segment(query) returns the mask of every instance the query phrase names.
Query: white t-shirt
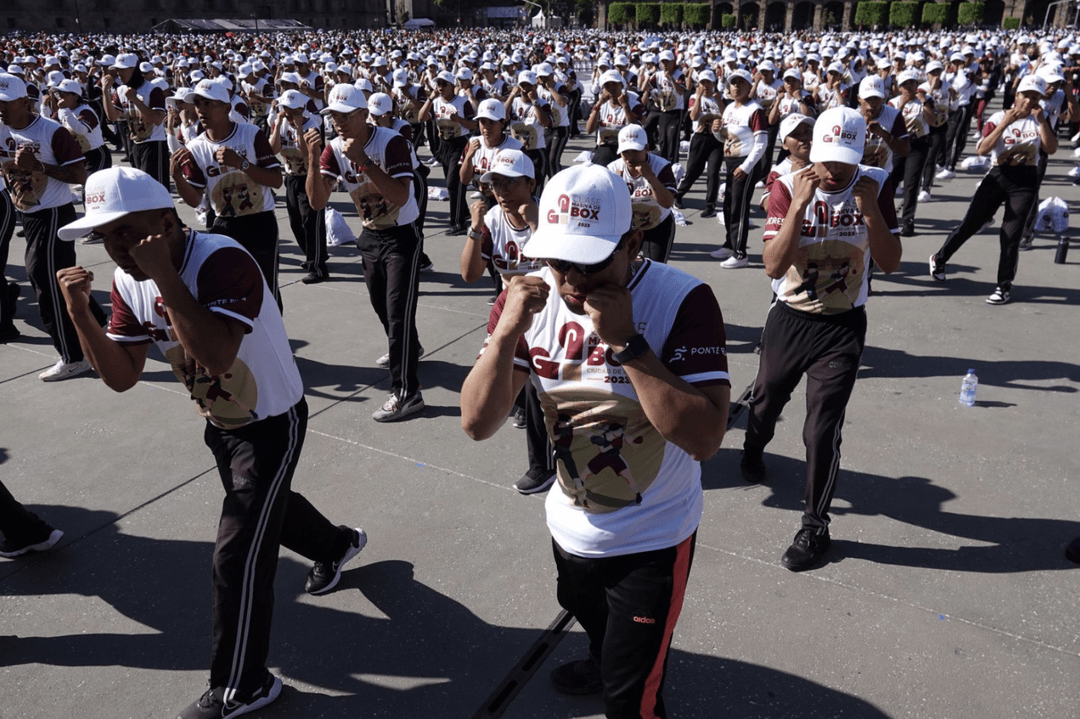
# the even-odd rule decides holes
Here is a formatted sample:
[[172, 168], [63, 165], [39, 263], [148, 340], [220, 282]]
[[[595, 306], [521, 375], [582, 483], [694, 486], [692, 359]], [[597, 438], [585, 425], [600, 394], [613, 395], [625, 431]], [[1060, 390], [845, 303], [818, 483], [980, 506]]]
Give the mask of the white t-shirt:
[[[657, 201], [653, 187], [643, 176], [633, 177], [621, 157], [608, 165], [608, 169], [622, 178], [630, 188], [634, 228], [645, 231], [655, 228], [671, 215], [671, 207], [662, 207]], [[674, 194], [676, 190], [676, 183], [670, 162], [664, 158], [653, 153], [648, 153], [648, 159], [653, 172], [664, 187]]]
[[[519, 339], [514, 361], [515, 370], [529, 372], [538, 391], [557, 462], [558, 485], [549, 492], [546, 502], [547, 523], [554, 540], [569, 553], [588, 557], [624, 555], [673, 547], [690, 536], [700, 523], [703, 501], [699, 464], [678, 446], [665, 440], [647, 418], [628, 376], [594, 332], [590, 316], [571, 313], [554, 288], [544, 309], [535, 315], [531, 328]], [[654, 352], [671, 372], [693, 385], [730, 385], [722, 314], [710, 287], [690, 275], [670, 266], [645, 260], [629, 283], [635, 322]], [[489, 336], [496, 326], [505, 300], [505, 292], [493, 308], [489, 322]], [[534, 274], [553, 287], [555, 280], [549, 268]]]
[[527, 223], [523, 229], [514, 228], [509, 222], [501, 206], [495, 205], [485, 214], [481, 242], [481, 257], [485, 260], [493, 260], [496, 268], [503, 277], [505, 283], [508, 278], [515, 275], [522, 275], [541, 270], [544, 266], [544, 261], [527, 257], [522, 249], [533, 233]]

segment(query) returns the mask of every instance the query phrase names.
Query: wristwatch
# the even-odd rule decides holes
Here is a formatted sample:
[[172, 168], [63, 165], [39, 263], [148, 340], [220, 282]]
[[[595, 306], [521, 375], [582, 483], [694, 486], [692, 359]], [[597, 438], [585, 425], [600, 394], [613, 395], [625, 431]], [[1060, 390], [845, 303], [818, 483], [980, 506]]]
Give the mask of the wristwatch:
[[470, 239], [474, 240], [478, 240], [482, 239], [482, 230], [474, 228], [470, 226], [467, 236]]
[[251, 165], [249, 161], [245, 160], [243, 160], [241, 164], [240, 169], [245, 172], [249, 169]]
[[643, 335], [639, 333], [631, 337], [626, 343], [624, 349], [611, 355], [620, 365], [642, 357], [652, 349]]

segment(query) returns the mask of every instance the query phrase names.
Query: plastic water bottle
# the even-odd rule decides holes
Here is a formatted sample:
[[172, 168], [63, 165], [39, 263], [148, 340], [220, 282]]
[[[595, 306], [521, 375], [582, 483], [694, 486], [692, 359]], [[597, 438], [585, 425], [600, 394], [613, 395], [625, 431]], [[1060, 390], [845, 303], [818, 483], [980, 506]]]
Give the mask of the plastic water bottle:
[[970, 369], [963, 379], [959, 399], [960, 404], [970, 407], [975, 405], [978, 382], [978, 379], [974, 369]]

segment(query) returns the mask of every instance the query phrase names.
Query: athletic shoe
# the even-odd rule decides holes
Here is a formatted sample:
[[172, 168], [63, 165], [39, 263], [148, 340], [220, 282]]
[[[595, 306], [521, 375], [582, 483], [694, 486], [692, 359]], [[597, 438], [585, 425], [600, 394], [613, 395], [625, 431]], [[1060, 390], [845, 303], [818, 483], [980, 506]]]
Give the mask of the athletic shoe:
[[674, 198], [673, 206], [677, 209], [681, 210], [685, 209], [685, 208], [682, 196], [676, 195]]
[[710, 253], [710, 256], [715, 259], [724, 260], [731, 258], [734, 253], [731, 249], [722, 246]]
[[716, 216], [717, 212], [715, 207], [710, 206], [706, 206], [706, 207], [699, 217], [704, 218], [710, 218]]
[[524, 409], [519, 407], [515, 407], [513, 413], [513, 427], [520, 429], [524, 429], [526, 426], [526, 415]]
[[91, 232], [90, 234], [80, 240], [80, 244], [84, 245], [103, 244], [103, 236], [96, 232]]
[[1022, 251], [1028, 251], [1033, 249], [1033, 237], [1022, 237], [1017, 248]]
[[929, 191], [924, 190], [919, 193], [917, 198], [919, 202], [927, 202], [931, 201], [931, 195]]
[[734, 269], [747, 267], [749, 265], [749, 261], [747, 257], [740, 258], [733, 255], [726, 260], [720, 263], [720, 267], [726, 269]]
[[1065, 553], [1066, 558], [1075, 563], [1080, 563], [1080, 537], [1076, 537], [1066, 548]]
[[446, 233], [447, 236], [461, 236], [467, 234], [467, 229], [463, 226], [452, 226]]
[[762, 189], [764, 186], [764, 181], [760, 180], [755, 183], [754, 188], [757, 189]]
[[904, 226], [899, 234], [903, 237], [912, 237], [916, 235], [915, 231], [914, 226], [909, 224]]
[[827, 528], [820, 534], [809, 528], [802, 528], [796, 535], [792, 543], [782, 556], [781, 561], [782, 566], [794, 572], [807, 570], [817, 566], [832, 544]]
[[603, 689], [599, 665], [595, 659], [589, 658], [566, 663], [554, 669], [550, 674], [550, 681], [554, 689], [561, 693], [578, 696], [599, 693]]
[[429, 260], [427, 263], [423, 264], [419, 267], [419, 271], [424, 273], [428, 272], [433, 271], [434, 267], [433, 262]]
[[1011, 300], [1010, 288], [1005, 288], [999, 285], [990, 296], [986, 300], [986, 304], [997, 305], [1002, 305], [1007, 303]]
[[17, 339], [21, 334], [19, 330], [12, 324], [0, 327], [0, 344], [6, 343]]
[[940, 180], [947, 181], [955, 178], [956, 174], [952, 169], [944, 168], [936, 174], [935, 177]]
[[493, 295], [487, 300], [487, 304], [490, 306], [494, 306], [496, 303], [498, 299], [499, 295]]
[[530, 494], [542, 492], [548, 490], [552, 485], [556, 478], [556, 472], [552, 470], [529, 469], [514, 485], [516, 490], [523, 494]]
[[894, 196], [895, 197], [902, 197], [903, 193], [903, 187], [899, 186], [895, 189]]
[[946, 279], [946, 274], [944, 270], [944, 263], [939, 261], [936, 255], [931, 255], [929, 259], [929, 273], [933, 279], [939, 282], [944, 282]]
[[57, 544], [65, 533], [61, 530], [48, 527], [49, 533], [44, 540], [34, 542], [22, 543], [17, 542], [5, 537], [4, 541], [0, 543], [0, 557], [13, 558], [32, 552], [42, 552], [47, 551]]
[[234, 699], [227, 702], [223, 701], [224, 688], [208, 689], [200, 699], [186, 708], [178, 715], [177, 719], [227, 719], [255, 711], [273, 702], [280, 695], [282, 684], [280, 678], [268, 673], [266, 683], [244, 702]]
[[[377, 358], [376, 363], [378, 367], [385, 368], [389, 368], [390, 362], [390, 358], [389, 353], [387, 353]], [[418, 355], [418, 359], [423, 357], [425, 354], [424, 348], [420, 345]]]
[[38, 375], [39, 379], [46, 382], [60, 381], [83, 374], [92, 370], [90, 363], [85, 360], [69, 363], [65, 363], [61, 357], [52, 367]]
[[400, 420], [422, 411], [425, 405], [421, 392], [418, 391], [408, 397], [401, 399], [395, 394], [390, 394], [383, 406], [371, 415], [374, 420], [380, 422], [391, 422]]
[[743, 448], [740, 464], [740, 471], [745, 481], [754, 484], [760, 483], [764, 481], [766, 473], [766, 468], [763, 458], [763, 449]]
[[329, 592], [339, 583], [343, 566], [357, 556], [365, 548], [367, 541], [367, 534], [360, 528], [350, 529], [342, 525], [340, 529], [351, 532], [350, 542], [341, 558], [331, 562], [315, 562], [308, 575], [305, 585], [305, 592], [314, 595], [319, 595]]
[[310, 271], [306, 276], [301, 279], [302, 283], [309, 285], [312, 284], [320, 283], [329, 279], [325, 274], [314, 271]]

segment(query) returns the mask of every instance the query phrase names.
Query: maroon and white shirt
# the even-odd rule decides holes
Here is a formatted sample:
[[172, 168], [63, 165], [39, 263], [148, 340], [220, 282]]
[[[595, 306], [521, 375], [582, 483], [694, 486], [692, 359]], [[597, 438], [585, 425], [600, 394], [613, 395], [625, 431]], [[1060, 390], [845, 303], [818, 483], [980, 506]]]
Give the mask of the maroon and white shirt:
[[[529, 373], [545, 408], [545, 422], [557, 462], [558, 488], [551, 491], [546, 500], [547, 524], [555, 541], [568, 552], [581, 556], [615, 556], [669, 548], [688, 538], [700, 523], [703, 501], [699, 464], [678, 446], [665, 440], [649, 421], [626, 372], [595, 333], [589, 316], [571, 313], [555, 290], [555, 280], [549, 268], [534, 274], [553, 287], [545, 307], [535, 315], [530, 329], [518, 340], [513, 369]], [[687, 273], [667, 265], [644, 260], [628, 284], [635, 323], [658, 358], [674, 374], [694, 386], [730, 385], [722, 314], [710, 287]], [[503, 292], [492, 311], [488, 324], [489, 339], [497, 324], [507, 295]]]
[[100, 121], [95, 111], [88, 104], [81, 104], [73, 110], [68, 108], [58, 108], [57, 120], [72, 134], [80, 148], [84, 153], [98, 148], [104, 145]]
[[[512, 101], [510, 110], [508, 114], [509, 128], [513, 137], [521, 142], [523, 146], [523, 151], [536, 150], [546, 148], [544, 126], [540, 124], [536, 109], [531, 102], [524, 99], [519, 95]], [[551, 108], [550, 102], [538, 94], [538, 105], [546, 111], [550, 112]]]
[[[990, 155], [993, 166], [1036, 166], [1041, 144], [1039, 132], [1039, 123], [1032, 114], [1014, 121], [1005, 129], [992, 149]], [[1005, 111], [998, 111], [992, 115], [983, 127], [983, 138], [988, 137], [1004, 119]]]
[[507, 219], [501, 206], [495, 205], [485, 214], [481, 240], [481, 257], [485, 260], [492, 260], [504, 281], [504, 285], [508, 283], [510, 278], [515, 275], [523, 275], [540, 270], [545, 266], [543, 261], [534, 259], [525, 255], [522, 249], [531, 236], [532, 232], [531, 227], [526, 223], [523, 229], [514, 228]]
[[15, 167], [14, 162], [17, 151], [27, 146], [42, 164], [64, 166], [86, 162], [83, 153], [72, 134], [57, 122], [40, 116], [35, 116], [27, 127], [17, 130], [0, 123], [0, 171], [16, 208], [23, 212], [34, 212], [64, 206], [72, 203], [71, 185], [50, 177], [43, 172], [34, 171], [27, 173]]
[[276, 302], [253, 258], [236, 241], [224, 236], [190, 231], [179, 273], [184, 284], [199, 303], [210, 311], [243, 324], [246, 331], [233, 365], [221, 375], [210, 375], [185, 353], [169, 320], [169, 311], [154, 280], [137, 281], [117, 267], [114, 272], [112, 294], [112, 313], [107, 331], [108, 338], [123, 344], [155, 343], [179, 380], [186, 386], [201, 415], [219, 428], [230, 430], [286, 412], [303, 397], [303, 386]]
[[113, 105], [122, 113], [122, 117], [127, 120], [128, 130], [136, 144], [153, 141], [166, 141], [166, 133], [164, 125], [164, 119], [159, 123], [153, 124], [146, 122], [142, 117], [138, 109], [131, 101], [132, 92], [151, 110], [166, 112], [166, 94], [158, 87], [149, 82], [144, 81], [137, 89], [124, 85], [115, 88], [112, 97]]
[[788, 116], [795, 113], [802, 113], [801, 104], [805, 103], [810, 108], [814, 108], [813, 94], [800, 90], [801, 97], [794, 97], [789, 94], [785, 94], [782, 98], [773, 101], [779, 103], [778, 114], [778, 123]]
[[900, 95], [889, 100], [889, 105], [899, 110], [903, 118], [909, 138], [917, 139], [928, 135], [930, 127], [925, 115], [923, 103], [916, 98], [902, 105], [902, 99]]
[[766, 83], [764, 79], [758, 80], [756, 84], [756, 99], [768, 115], [772, 105], [776, 100], [779, 89], [785, 85], [781, 79], [774, 77], [772, 84]]
[[300, 132], [306, 133], [309, 129], [322, 129], [322, 117], [305, 113], [302, 130], [298, 132], [287, 120], [282, 121], [279, 136], [281, 150], [278, 154], [283, 163], [284, 174], [292, 176], [306, 176], [308, 171], [307, 164], [304, 160], [303, 154], [298, 144]]
[[[695, 94], [688, 101], [690, 111], [697, 105], [700, 100], [701, 108], [701, 115], [714, 115], [719, 117], [722, 113], [720, 103], [713, 97], [704, 95], [699, 96]], [[712, 122], [706, 124], [698, 120], [695, 125], [695, 133], [702, 133], [711, 132]]]
[[321, 75], [312, 69], [306, 77], [300, 77], [299, 89], [304, 90], [304, 89], [315, 90], [318, 94], [318, 98], [309, 98], [314, 104], [313, 112], [320, 112], [325, 106], [323, 98], [325, 94], [325, 78]]
[[[607, 165], [608, 169], [623, 179], [630, 190], [634, 228], [644, 231], [655, 228], [671, 215], [671, 207], [662, 207], [658, 202], [652, 185], [642, 176], [633, 176], [621, 157]], [[653, 172], [661, 184], [672, 193], [676, 193], [676, 183], [671, 163], [664, 158], [653, 153], [648, 153], [648, 159]]]
[[[344, 147], [345, 139], [338, 135], [325, 147], [320, 159], [320, 167], [322, 175], [336, 181], [340, 181], [356, 206], [364, 227], [371, 230], [381, 230], [410, 224], [419, 217], [419, 209], [413, 192], [409, 191], [407, 202], [401, 206], [393, 204], [382, 195], [368, 174], [359, 170], [359, 166], [345, 155]], [[376, 165], [392, 178], [413, 178], [410, 143], [397, 131], [371, 125], [369, 138], [363, 149], [371, 163]]]
[[635, 124], [643, 114], [644, 110], [637, 95], [631, 91], [628, 95], [629, 115], [623, 106], [610, 100], [602, 105], [598, 113], [599, 125], [597, 131], [597, 145], [617, 145], [619, 131], [624, 127], [630, 124]]
[[464, 119], [472, 119], [474, 115], [473, 108], [466, 97], [456, 94], [452, 101], [445, 101], [439, 95], [433, 100], [431, 109], [439, 136], [442, 140], [450, 140], [467, 135], [468, 131], [460, 124], [452, 119], [455, 115]]
[[[867, 128], [863, 159], [860, 164], [885, 169], [888, 174], [892, 172], [894, 161], [894, 153], [880, 136], [875, 135]], [[880, 113], [875, 119], [894, 139], [904, 139], [908, 137], [908, 132], [905, 120], [898, 109], [888, 104], [883, 104]]]
[[[778, 299], [794, 309], [812, 314], [838, 314], [865, 305], [868, 294], [867, 274], [871, 258], [868, 229], [854, 197], [854, 187], [861, 177], [868, 177], [878, 184], [878, 206], [890, 230], [895, 234], [899, 231], [893, 198], [894, 192], [887, 173], [882, 169], [859, 165], [847, 187], [834, 192], [825, 191], [819, 185], [803, 216], [798, 255], [784, 277], [773, 280], [772, 285]], [[793, 194], [793, 183], [796, 176], [808, 168], [780, 177], [773, 183], [763, 240], [768, 242], [775, 238], [786, 220]]]
[[719, 140], [724, 141], [724, 154], [726, 158], [746, 157], [750, 155], [754, 144], [755, 135], [762, 133], [767, 135], [768, 125], [766, 113], [758, 103], [752, 100], [741, 106], [737, 106], [734, 102], [728, 104], [723, 113]]
[[515, 150], [524, 151], [524, 147], [519, 140], [505, 133], [503, 142], [499, 146], [489, 147], [482, 136], [471, 137], [469, 141], [470, 146], [477, 146], [472, 158], [474, 175], [472, 182], [478, 187], [480, 183], [480, 177], [493, 167], [495, 156], [502, 150]]
[[219, 148], [229, 148], [251, 164], [269, 169], [281, 167], [264, 132], [256, 126], [248, 123], [234, 123], [233, 131], [224, 140], [217, 142], [211, 140], [205, 131], [188, 143], [187, 147], [194, 159], [195, 165], [185, 165], [184, 176], [193, 187], [204, 188], [215, 213], [220, 217], [227, 218], [251, 215], [274, 210], [275, 204], [274, 192], [270, 187], [261, 185], [241, 169], [218, 164], [215, 154]]

